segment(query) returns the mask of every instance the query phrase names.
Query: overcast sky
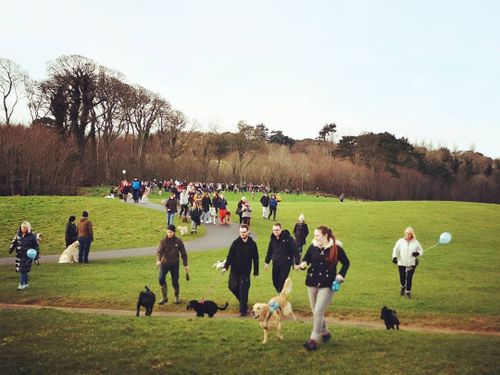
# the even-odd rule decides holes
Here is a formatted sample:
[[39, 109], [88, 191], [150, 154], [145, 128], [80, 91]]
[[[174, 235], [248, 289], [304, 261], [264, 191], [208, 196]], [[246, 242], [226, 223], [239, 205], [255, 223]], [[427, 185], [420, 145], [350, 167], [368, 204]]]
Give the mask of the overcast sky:
[[[465, 150], [474, 145], [475, 150], [492, 157], [500, 156], [500, 1], [414, 0], [244, 1], [138, 1], [134, 0], [100, 1], [5, 1], [1, 3], [0, 56], [15, 60], [35, 79], [46, 79], [47, 62], [65, 54], [79, 54], [125, 74], [129, 82], [139, 84], [162, 95], [175, 107], [204, 126], [217, 123], [221, 130], [235, 130], [239, 119], [253, 125], [263, 122], [270, 130], [279, 130], [296, 139], [316, 137], [323, 124], [336, 122], [340, 135], [354, 135], [364, 131], [389, 132], [399, 137], [406, 136], [412, 143], [423, 142]], [[18, 112], [17, 120], [27, 121], [28, 117]]]

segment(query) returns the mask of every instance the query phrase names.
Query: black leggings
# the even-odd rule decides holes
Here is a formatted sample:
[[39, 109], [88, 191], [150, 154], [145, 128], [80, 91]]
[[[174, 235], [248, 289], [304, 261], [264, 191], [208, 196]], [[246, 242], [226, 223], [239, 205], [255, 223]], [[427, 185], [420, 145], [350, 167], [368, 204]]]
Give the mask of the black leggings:
[[400, 278], [401, 288], [405, 288], [407, 292], [411, 292], [412, 283], [412, 279], [416, 269], [416, 266], [408, 267], [409, 270], [407, 272], [407, 267], [403, 266], [398, 266]]
[[159, 280], [159, 284], [163, 286], [167, 285], [166, 284], [166, 276], [169, 271], [171, 274], [171, 279], [173, 288], [177, 290], [179, 289], [179, 263], [174, 263], [176, 264], [169, 264], [161, 265], [160, 267]]

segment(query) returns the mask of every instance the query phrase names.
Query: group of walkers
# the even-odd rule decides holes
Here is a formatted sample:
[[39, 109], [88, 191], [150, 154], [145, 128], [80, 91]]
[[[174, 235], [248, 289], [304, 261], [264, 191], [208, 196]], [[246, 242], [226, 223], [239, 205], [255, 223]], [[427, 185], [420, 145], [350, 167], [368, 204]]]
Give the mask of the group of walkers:
[[[308, 350], [315, 350], [319, 344], [328, 342], [331, 338], [325, 319], [325, 313], [335, 294], [334, 282], [343, 283], [351, 263], [341, 242], [337, 240], [331, 228], [319, 225], [314, 231], [314, 238], [303, 254], [309, 231], [304, 215], [300, 214], [292, 232], [284, 228], [277, 221], [273, 224], [264, 261], [264, 270], [267, 271], [272, 262], [272, 284], [277, 293], [280, 293], [292, 269], [296, 271], [307, 270], [305, 280], [309, 302], [313, 317], [313, 328], [309, 338], [303, 345]], [[179, 217], [186, 222], [188, 214], [192, 222], [192, 233], [196, 233], [197, 228], [202, 222], [209, 223], [211, 218], [208, 214], [214, 209], [217, 213], [221, 224], [225, 223], [227, 212], [227, 202], [222, 193], [199, 192], [190, 185], [179, 191], [179, 198], [174, 191], [165, 202], [167, 213], [167, 226], [166, 235], [160, 242], [156, 256], [156, 264], [159, 268], [158, 278], [162, 295], [159, 305], [167, 304], [168, 296], [166, 277], [170, 272], [175, 304], [180, 304], [179, 268], [181, 259], [187, 279], [189, 279], [188, 256], [182, 240], [176, 236], [175, 217], [180, 207]], [[247, 199], [243, 197], [238, 203], [236, 213], [240, 216], [239, 235], [231, 244], [221, 272], [229, 271], [228, 288], [238, 301], [240, 316], [248, 315], [248, 297], [251, 281], [251, 273], [256, 278], [259, 274], [259, 253], [257, 244], [250, 234], [250, 219], [252, 210]], [[416, 238], [413, 228], [407, 227], [403, 237], [397, 241], [392, 254], [393, 262], [398, 265], [401, 287], [400, 295], [411, 298], [412, 279], [418, 264], [417, 257], [423, 255], [423, 250]], [[40, 256], [40, 238], [33, 232], [29, 222], [23, 221], [20, 226], [10, 247], [10, 253], [16, 251], [16, 271], [20, 273], [19, 290], [28, 289], [28, 276], [32, 265]], [[76, 216], [70, 216], [67, 223], [65, 236], [66, 246], [79, 242], [78, 262], [88, 264], [90, 247], [93, 240], [93, 227], [87, 211], [83, 211], [80, 220], [75, 224]], [[261, 199], [263, 219], [276, 215], [277, 199], [265, 192]], [[30, 254], [32, 250], [37, 254]]]

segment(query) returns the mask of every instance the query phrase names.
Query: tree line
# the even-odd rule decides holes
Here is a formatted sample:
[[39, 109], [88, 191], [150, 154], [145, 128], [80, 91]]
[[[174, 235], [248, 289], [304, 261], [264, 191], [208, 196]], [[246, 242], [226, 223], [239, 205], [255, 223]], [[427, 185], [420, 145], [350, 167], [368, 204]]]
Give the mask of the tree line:
[[[138, 85], [129, 83], [123, 75], [82, 56], [72, 55], [58, 58], [48, 64], [48, 79], [34, 82], [14, 61], [0, 58], [0, 93], [2, 100], [0, 135], [0, 194], [75, 194], [80, 185], [114, 184], [123, 177], [122, 170], [126, 170], [128, 176], [149, 179], [173, 178], [197, 181], [262, 183], [276, 190], [313, 191], [323, 194], [341, 194], [360, 199], [389, 200], [461, 200], [500, 203], [500, 159], [494, 160], [472, 150], [461, 151], [444, 148], [433, 149], [411, 144], [404, 138], [398, 138], [389, 133], [367, 133], [356, 136], [343, 136], [335, 143], [336, 123], [325, 124], [320, 130], [316, 139], [296, 140], [279, 131], [270, 131], [263, 123], [252, 125], [240, 120], [235, 132], [220, 132], [215, 125], [208, 131], [201, 131], [196, 124], [190, 124], [185, 114], [175, 108], [162, 96]], [[19, 107], [20, 99], [25, 99], [31, 117], [30, 126], [12, 124], [13, 110]]]

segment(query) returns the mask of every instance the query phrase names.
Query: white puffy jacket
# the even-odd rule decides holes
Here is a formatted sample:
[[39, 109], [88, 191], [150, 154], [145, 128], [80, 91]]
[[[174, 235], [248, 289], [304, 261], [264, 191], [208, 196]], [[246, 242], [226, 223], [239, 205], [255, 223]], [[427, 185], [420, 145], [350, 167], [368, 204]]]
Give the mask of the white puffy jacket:
[[411, 266], [415, 266], [416, 257], [411, 254], [416, 251], [422, 256], [423, 254], [423, 250], [419, 242], [415, 239], [408, 241], [404, 238], [400, 238], [396, 243], [393, 250], [392, 258], [397, 258], [398, 262], [398, 266], [404, 266], [408, 267]]

